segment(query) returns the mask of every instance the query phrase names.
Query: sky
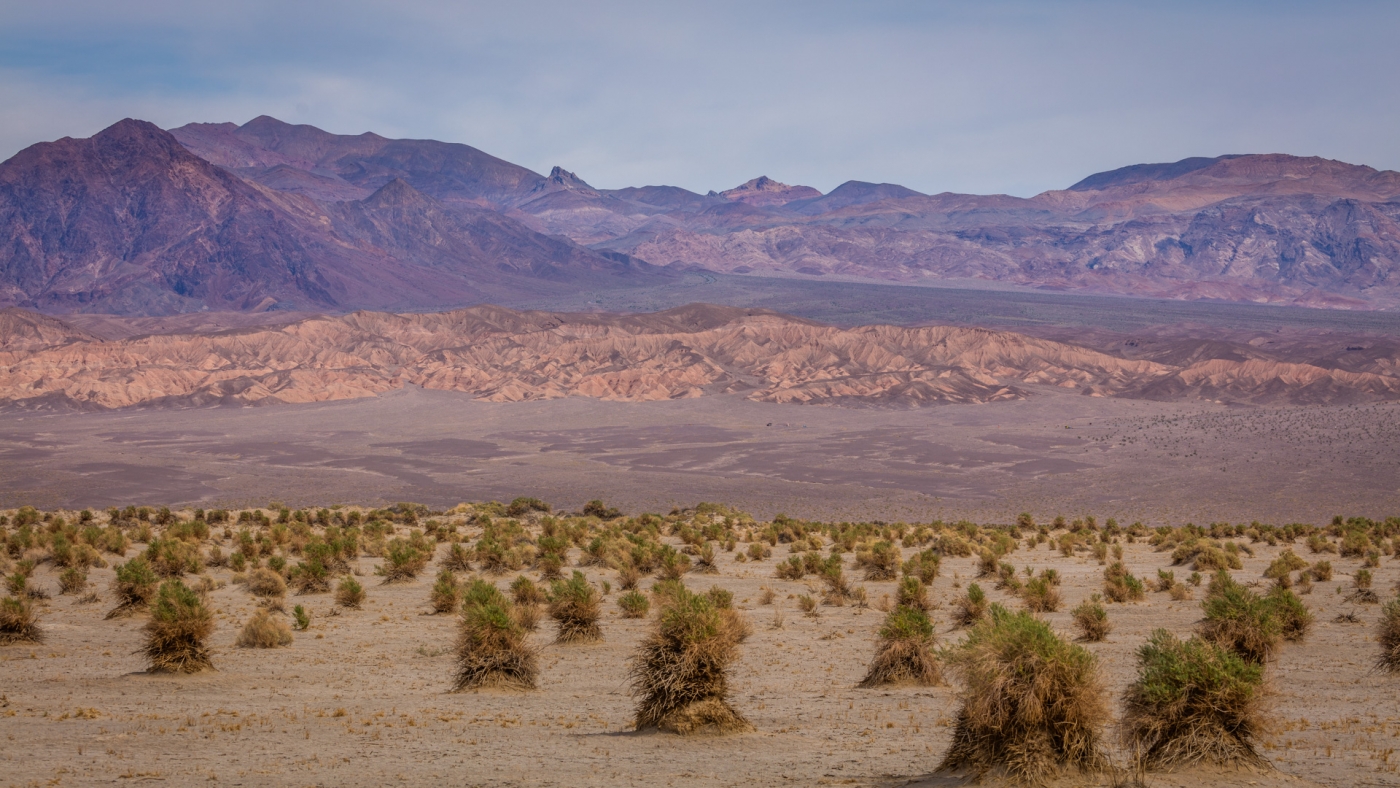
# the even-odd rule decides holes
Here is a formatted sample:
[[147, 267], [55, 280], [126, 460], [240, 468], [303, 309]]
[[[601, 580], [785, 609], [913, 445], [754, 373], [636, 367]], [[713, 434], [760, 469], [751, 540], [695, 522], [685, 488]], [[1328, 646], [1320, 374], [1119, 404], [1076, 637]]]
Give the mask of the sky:
[[191, 0], [0, 0], [0, 159], [40, 140], [89, 136], [123, 117], [140, 117], [167, 128], [194, 121], [243, 123], [261, 114], [334, 131], [462, 142], [542, 173], [559, 164], [601, 189], [669, 183], [701, 192], [726, 189], [758, 175], [828, 191], [848, 179], [898, 183], [922, 191], [1033, 195], [1121, 165], [1232, 153], [1277, 152], [1324, 157], [1400, 170], [1400, 2], [1057, 2], [762, 2], [493, 2], [262, 0], [208, 3]]

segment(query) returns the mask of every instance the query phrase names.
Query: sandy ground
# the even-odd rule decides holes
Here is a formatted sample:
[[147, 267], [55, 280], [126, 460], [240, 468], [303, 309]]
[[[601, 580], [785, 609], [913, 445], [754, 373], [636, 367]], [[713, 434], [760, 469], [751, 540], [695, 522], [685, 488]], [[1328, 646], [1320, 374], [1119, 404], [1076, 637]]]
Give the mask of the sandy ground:
[[1400, 512], [1400, 403], [1357, 406], [1264, 408], [1101, 399], [1047, 390], [1023, 402], [897, 410], [753, 403], [732, 395], [654, 403], [612, 403], [580, 398], [516, 404], [480, 403], [456, 393], [407, 389], [377, 398], [315, 405], [47, 415], [0, 413], [0, 506], [80, 507], [152, 502], [229, 505], [419, 502], [443, 508], [461, 501], [532, 495], [572, 508], [599, 496], [627, 511], [663, 511], [704, 500], [724, 502], [764, 518], [780, 513], [818, 519], [948, 520], [966, 516], [980, 522], [1008, 522], [1023, 510], [1043, 519], [1087, 513], [1152, 524], [1219, 521], [1326, 522], [1336, 513], [1381, 517]]
[[[956, 785], [962, 781], [930, 774], [947, 746], [956, 705], [953, 687], [858, 690], [882, 615], [874, 608], [822, 607], [816, 620], [800, 614], [795, 599], [808, 585], [772, 579], [774, 564], [788, 553], [782, 544], [762, 563], [739, 564], [724, 553], [718, 575], [688, 575], [691, 588], [728, 587], [755, 626], [734, 672], [734, 704], [758, 729], [750, 735], [693, 739], [633, 732], [625, 663], [651, 621], [618, 617], [615, 572], [588, 570], [594, 581], [613, 580], [614, 592], [605, 600], [604, 643], [590, 646], [558, 646], [547, 618], [532, 639], [543, 648], [541, 688], [531, 693], [449, 693], [455, 617], [427, 614], [433, 566], [409, 584], [378, 585], [370, 557], [358, 561], [369, 595], [364, 609], [333, 614], [329, 594], [288, 598], [309, 608], [314, 622], [288, 649], [235, 649], [235, 633], [257, 605], [241, 586], [230, 583], [210, 594], [219, 624], [212, 641], [217, 672], [185, 677], [147, 675], [139, 655], [141, 619], [104, 620], [111, 569], [93, 570], [91, 579], [106, 599], [86, 605], [59, 594], [52, 567], [40, 567], [34, 580], [55, 596], [43, 606], [44, 644], [0, 647], [0, 785], [411, 785], [706, 786], [733, 785]], [[1350, 605], [1338, 594], [1360, 562], [1329, 555], [1337, 574], [1304, 598], [1319, 622], [1304, 644], [1286, 644], [1268, 673], [1275, 694], [1263, 746], [1276, 771], [1152, 775], [1149, 785], [1289, 785], [1372, 786], [1400, 784], [1395, 748], [1400, 732], [1400, 679], [1372, 672], [1377, 605]], [[1144, 602], [1108, 606], [1115, 629], [1106, 642], [1091, 645], [1113, 698], [1119, 696], [1134, 672], [1134, 651], [1155, 626], [1187, 634], [1199, 616], [1199, 601], [1177, 602], [1152, 592]], [[1069, 632], [1068, 610], [1101, 585], [1102, 567], [1090, 557], [1065, 558], [1043, 546], [1009, 555], [1016, 567], [1057, 567], [1064, 579], [1064, 607], [1047, 617], [1061, 632]], [[962, 637], [948, 626], [947, 605], [974, 573], [970, 559], [947, 559], [933, 587], [939, 636], [946, 643]], [[1141, 543], [1124, 546], [1128, 568], [1151, 578], [1170, 558]], [[1256, 580], [1277, 551], [1260, 543], [1237, 578]], [[1400, 576], [1400, 564], [1385, 558], [1374, 583], [1385, 594]], [[894, 583], [866, 582], [872, 603], [893, 592]], [[758, 605], [761, 586], [777, 590], [776, 604]], [[1342, 611], [1356, 611], [1362, 624], [1333, 622]], [[215, 581], [229, 581], [227, 570], [210, 570]]]

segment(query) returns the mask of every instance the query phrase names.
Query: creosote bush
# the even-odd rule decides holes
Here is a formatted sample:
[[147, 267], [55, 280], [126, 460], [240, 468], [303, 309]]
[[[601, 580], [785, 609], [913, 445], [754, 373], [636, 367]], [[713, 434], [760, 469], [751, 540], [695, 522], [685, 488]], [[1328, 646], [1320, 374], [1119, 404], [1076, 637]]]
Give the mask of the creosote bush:
[[1102, 770], [1108, 764], [1100, 746], [1101, 728], [1108, 712], [1094, 656], [1084, 648], [1064, 641], [1044, 622], [1025, 612], [1013, 612], [993, 603], [987, 616], [975, 624], [963, 642], [945, 652], [945, 661], [963, 683], [959, 695], [961, 704], [950, 747], [939, 770], [970, 769], [980, 774], [1001, 770], [1015, 781], [1040, 783], [1069, 768], [1087, 773]]
[[200, 596], [178, 579], [171, 579], [162, 583], [155, 599], [151, 604], [150, 619], [145, 626], [147, 641], [144, 651], [152, 672], [194, 673], [212, 667], [206, 641], [213, 629], [213, 617]]
[[582, 572], [574, 571], [570, 580], [555, 580], [550, 588], [548, 612], [558, 625], [557, 643], [592, 643], [602, 640], [602, 633], [598, 623], [600, 612], [600, 597], [596, 588], [589, 583]]
[[23, 642], [34, 643], [42, 642], [44, 635], [42, 629], [38, 624], [38, 616], [31, 601], [22, 597], [7, 597], [0, 600], [0, 646]]
[[638, 730], [652, 728], [681, 734], [704, 733], [730, 733], [752, 730], [752, 726], [732, 708], [727, 699], [729, 666], [737, 656], [737, 638], [730, 619], [723, 616], [709, 596], [696, 594], [682, 588], [661, 612], [654, 631], [644, 640], [631, 660], [630, 675], [633, 695], [638, 698], [635, 723]]
[[236, 641], [237, 646], [245, 648], [274, 648], [290, 645], [293, 641], [293, 635], [286, 623], [269, 611], [260, 610], [245, 624]]
[[1164, 629], [1158, 629], [1138, 651], [1138, 677], [1124, 695], [1123, 742], [1144, 769], [1171, 768], [1201, 763], [1225, 766], [1266, 763], [1254, 748], [1254, 739], [1261, 727], [1261, 700], [1263, 693], [1263, 668], [1222, 647], [1196, 637], [1183, 641]]
[[899, 605], [888, 614], [878, 634], [879, 638], [876, 655], [866, 675], [858, 686], [867, 688], [895, 684], [907, 684], [930, 686], [942, 683], [942, 676], [936, 658], [930, 650], [934, 643], [934, 628], [927, 614], [921, 609]]
[[337, 587], [335, 597], [336, 601], [340, 606], [352, 609], [360, 609], [365, 599], [366, 593], [362, 585], [352, 577], [347, 576], [341, 580]]

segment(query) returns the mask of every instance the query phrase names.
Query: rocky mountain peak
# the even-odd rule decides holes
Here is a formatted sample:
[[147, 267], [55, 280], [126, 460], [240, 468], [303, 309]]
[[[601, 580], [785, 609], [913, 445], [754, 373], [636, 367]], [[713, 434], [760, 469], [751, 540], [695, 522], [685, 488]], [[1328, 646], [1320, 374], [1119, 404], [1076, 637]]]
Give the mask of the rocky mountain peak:
[[721, 197], [734, 202], [741, 202], [752, 205], [782, 205], [795, 200], [817, 198], [822, 196], [821, 192], [809, 186], [793, 186], [779, 182], [764, 175], [750, 180], [739, 186], [719, 193]]

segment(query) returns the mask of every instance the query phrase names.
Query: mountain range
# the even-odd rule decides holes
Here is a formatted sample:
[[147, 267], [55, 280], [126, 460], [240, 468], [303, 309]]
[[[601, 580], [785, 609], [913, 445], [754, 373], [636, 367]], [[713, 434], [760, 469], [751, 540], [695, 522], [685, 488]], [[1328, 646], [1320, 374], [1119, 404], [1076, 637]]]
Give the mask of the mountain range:
[[1373, 309], [1400, 308], [1400, 173], [1328, 160], [1279, 154], [1223, 156], [1127, 167], [1090, 176], [1069, 187], [1025, 198], [1004, 195], [926, 194], [898, 185], [849, 181], [827, 193], [761, 176], [730, 190], [700, 194], [669, 185], [600, 190], [559, 166], [545, 176], [462, 144], [332, 133], [263, 116], [244, 124], [191, 124], [167, 131], [142, 121], [126, 119], [87, 139], [66, 138], [31, 146], [0, 165], [0, 304], [44, 311], [158, 315], [214, 310], [417, 311], [601, 289], [665, 286], [692, 269], [734, 275], [930, 284], [953, 279], [1099, 293]]
[[580, 397], [632, 402], [733, 395], [763, 402], [900, 406], [1019, 400], [1050, 389], [1082, 396], [1293, 404], [1400, 400], [1400, 380], [1392, 353], [1357, 352], [1293, 362], [1245, 345], [1203, 354], [1198, 346], [1141, 354], [1126, 346], [1113, 353], [1012, 332], [960, 327], [829, 326], [764, 310], [697, 304], [657, 313], [628, 315], [523, 312], [488, 305], [433, 313], [397, 314], [367, 312], [302, 318], [285, 324], [212, 331], [182, 330], [105, 338], [70, 321], [17, 309], [0, 310], [0, 407], [105, 409], [136, 406], [260, 405], [372, 397], [407, 385], [463, 393], [485, 401], [504, 402]]

